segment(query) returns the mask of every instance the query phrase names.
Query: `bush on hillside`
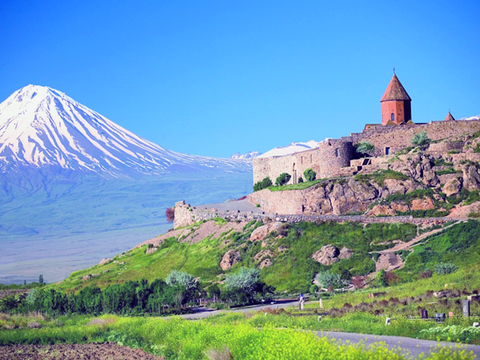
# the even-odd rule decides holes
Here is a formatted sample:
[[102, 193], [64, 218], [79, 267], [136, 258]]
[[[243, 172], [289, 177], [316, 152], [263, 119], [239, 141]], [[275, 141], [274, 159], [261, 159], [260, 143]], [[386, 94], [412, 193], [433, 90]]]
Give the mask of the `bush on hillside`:
[[375, 151], [375, 146], [370, 143], [366, 141], [363, 141], [355, 145], [356, 149], [357, 152], [361, 154], [368, 154]]
[[273, 185], [273, 184], [270, 178], [268, 176], [261, 181], [258, 182], [254, 184], [253, 190], [255, 191], [259, 191], [260, 190], [265, 189]]
[[414, 135], [411, 141], [412, 144], [416, 146], [418, 146], [422, 148], [426, 148], [430, 143], [431, 140], [428, 137], [426, 131], [423, 131], [419, 133]]
[[175, 214], [174, 207], [169, 207], [171, 208], [167, 208], [165, 212], [166, 219], [168, 223], [173, 223], [175, 218]]
[[440, 263], [435, 265], [435, 273], [437, 273], [439, 275], [444, 275], [449, 274], [455, 272], [458, 268], [454, 264], [450, 263]]
[[314, 181], [316, 178], [316, 172], [314, 171], [310, 168], [309, 168], [305, 170], [303, 174], [304, 174], [306, 180], [309, 181]]
[[341, 276], [338, 274], [331, 273], [331, 272], [327, 270], [328, 271], [321, 272], [316, 275], [316, 279], [319, 284], [320, 284], [322, 288], [328, 288], [332, 286], [332, 287], [337, 288], [341, 286]]
[[291, 175], [287, 173], [281, 173], [276, 179], [276, 183], [274, 183], [278, 186], [282, 186], [286, 184], [287, 184], [291, 177]]

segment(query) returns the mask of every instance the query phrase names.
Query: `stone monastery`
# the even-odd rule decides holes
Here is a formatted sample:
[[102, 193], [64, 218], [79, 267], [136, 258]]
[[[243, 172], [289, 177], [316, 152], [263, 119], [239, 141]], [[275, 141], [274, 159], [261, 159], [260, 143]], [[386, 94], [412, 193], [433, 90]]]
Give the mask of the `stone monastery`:
[[[317, 175], [317, 179], [354, 175], [360, 170], [376, 163], [377, 158], [382, 157], [385, 162], [385, 156], [392, 155], [396, 152], [411, 146], [411, 141], [414, 135], [424, 131], [432, 142], [428, 150], [434, 152], [447, 152], [451, 150], [461, 150], [464, 144], [460, 142], [437, 141], [439, 140], [480, 131], [480, 120], [460, 121], [455, 121], [450, 112], [443, 121], [433, 121], [429, 123], [417, 123], [412, 122], [411, 99], [395, 74], [394, 74], [381, 100], [381, 124], [367, 124], [361, 133], [353, 133], [349, 136], [338, 139], [326, 139], [319, 143], [317, 148], [288, 155], [265, 158], [258, 158], [253, 160], [253, 182], [256, 183], [268, 177], [273, 181], [282, 173], [287, 173], [291, 175], [290, 184], [297, 183], [305, 170], [309, 168], [313, 169]], [[371, 143], [375, 148], [371, 158], [360, 159], [356, 156], [355, 145], [363, 141]]]

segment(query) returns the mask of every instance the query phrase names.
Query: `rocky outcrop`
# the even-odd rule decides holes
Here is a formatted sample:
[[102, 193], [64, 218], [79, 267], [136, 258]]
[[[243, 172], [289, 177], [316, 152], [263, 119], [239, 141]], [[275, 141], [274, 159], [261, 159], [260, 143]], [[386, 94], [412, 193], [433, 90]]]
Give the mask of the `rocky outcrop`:
[[471, 164], [467, 164], [462, 168], [463, 176], [463, 186], [466, 190], [471, 191], [478, 191], [480, 188], [480, 176], [479, 174], [477, 165]]
[[219, 264], [223, 271], [225, 271], [231, 268], [232, 266], [241, 261], [241, 259], [240, 252], [236, 250], [228, 250], [224, 255], [221, 260], [220, 264]]
[[433, 200], [429, 197], [423, 197], [425, 198], [413, 199], [411, 202], [411, 207], [410, 205], [411, 210], [430, 210], [435, 208], [435, 205]]
[[339, 259], [348, 259], [352, 257], [354, 253], [354, 251], [344, 246], [340, 251], [339, 255], [338, 256]]
[[283, 223], [279, 222], [272, 222], [274, 223], [269, 223], [261, 226], [254, 230], [251, 235], [250, 237], [250, 241], [257, 241], [265, 239], [270, 233], [274, 231], [279, 232], [283, 229], [285, 225]]
[[269, 258], [265, 258], [267, 259], [262, 260], [259, 265], [259, 268], [262, 269], [265, 267], [270, 267], [272, 264], [272, 260]]
[[99, 265], [104, 265], [109, 263], [113, 260], [109, 258], [104, 258], [100, 261]]
[[318, 251], [313, 254], [312, 257], [314, 260], [324, 265], [331, 265], [336, 262], [339, 261], [338, 256], [340, 252], [338, 248], [330, 244], [324, 246]]
[[265, 257], [272, 257], [273, 255], [273, 253], [269, 250], [265, 250], [258, 253], [254, 256], [254, 260], [257, 262]]
[[442, 189], [442, 191], [447, 195], [445, 196], [450, 196], [458, 194], [462, 188], [463, 179], [461, 178], [455, 178], [448, 180], [444, 185]]

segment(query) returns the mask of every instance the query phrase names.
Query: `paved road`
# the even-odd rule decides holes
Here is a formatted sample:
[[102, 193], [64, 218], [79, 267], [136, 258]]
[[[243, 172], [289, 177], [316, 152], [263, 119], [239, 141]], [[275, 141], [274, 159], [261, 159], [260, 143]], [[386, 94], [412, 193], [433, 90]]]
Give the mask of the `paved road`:
[[[319, 337], [327, 337], [345, 342], [355, 343], [364, 342], [367, 346], [377, 342], [385, 342], [389, 348], [401, 347], [401, 352], [406, 355], [411, 355], [416, 357], [422, 353], [427, 354], [439, 345], [443, 346], [456, 348], [460, 346], [468, 351], [473, 351], [476, 359], [480, 359], [480, 346], [474, 345], [466, 345], [448, 342], [440, 342], [427, 340], [423, 340], [397, 336], [385, 336], [340, 332], [320, 331], [316, 331]], [[280, 308], [292, 306], [297, 306], [298, 301], [286, 301], [273, 304], [262, 305], [258, 305], [230, 310], [229, 312], [240, 312], [259, 311], [266, 308]], [[225, 310], [211, 310], [201, 307], [196, 309], [196, 313], [181, 316], [186, 319], [200, 319], [226, 312]]]
[[343, 342], [357, 343], [361, 341], [364, 341], [366, 345], [370, 345], [376, 342], [385, 342], [389, 348], [398, 347], [402, 347], [402, 353], [407, 354], [409, 353], [415, 357], [423, 353], [427, 354], [434, 348], [439, 345], [456, 348], [460, 345], [461, 346], [468, 351], [473, 351], [475, 358], [480, 359], [480, 346], [474, 345], [464, 345], [456, 343], [446, 342], [441, 342], [408, 338], [407, 337], [393, 336], [383, 336], [340, 332], [318, 331], [318, 336], [322, 337], [326, 336], [330, 338], [340, 340]]
[[[272, 309], [288, 307], [297, 305], [299, 301], [279, 301], [274, 303], [276, 304], [257, 305], [245, 307], [230, 310], [227, 312], [239, 312], [243, 313], [253, 311], [259, 311], [266, 308], [272, 308]], [[226, 312], [226, 310], [211, 310], [203, 307], [199, 307], [194, 309], [195, 313], [191, 314], [181, 315], [184, 319], [200, 319]]]

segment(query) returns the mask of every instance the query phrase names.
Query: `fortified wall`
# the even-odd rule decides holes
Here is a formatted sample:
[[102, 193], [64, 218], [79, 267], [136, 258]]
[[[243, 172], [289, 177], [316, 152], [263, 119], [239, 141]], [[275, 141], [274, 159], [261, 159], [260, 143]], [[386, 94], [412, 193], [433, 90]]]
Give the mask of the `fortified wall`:
[[[452, 137], [458, 137], [480, 131], [480, 120], [472, 120], [468, 121], [434, 121], [427, 124], [411, 124], [384, 126], [380, 125], [370, 125], [360, 133], [353, 133], [349, 136], [338, 139], [327, 139], [320, 143], [318, 148], [284, 156], [253, 159], [253, 180], [254, 184], [268, 177], [274, 182], [280, 174], [285, 172], [291, 175], [290, 184], [298, 182], [298, 178], [303, 176], [304, 169], [312, 168], [317, 174], [317, 178], [325, 178], [352, 175], [354, 169], [350, 166], [355, 154], [354, 145], [363, 141], [368, 142], [375, 146], [374, 157], [389, 155], [411, 146], [412, 137], [425, 130], [429, 139], [436, 141]], [[447, 151], [461, 148], [464, 143], [446, 142], [431, 144], [429, 151]]]
[[373, 217], [366, 217], [359, 215], [348, 215], [344, 216], [332, 215], [314, 215], [292, 214], [268, 214], [264, 212], [260, 213], [233, 211], [218, 211], [215, 209], [208, 209], [193, 207], [183, 201], [175, 203], [175, 212], [174, 229], [194, 224], [196, 221], [209, 220], [216, 218], [222, 218], [231, 221], [245, 221], [260, 220], [266, 222], [271, 221], [295, 223], [307, 221], [311, 222], [326, 221], [331, 221], [340, 223], [347, 222], [356, 222], [364, 224], [381, 223], [409, 223], [419, 225], [423, 227], [429, 227], [433, 225], [443, 224], [455, 220], [448, 217], [438, 218], [415, 218], [411, 216]]

